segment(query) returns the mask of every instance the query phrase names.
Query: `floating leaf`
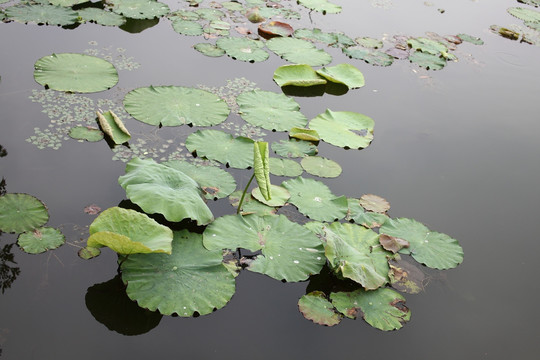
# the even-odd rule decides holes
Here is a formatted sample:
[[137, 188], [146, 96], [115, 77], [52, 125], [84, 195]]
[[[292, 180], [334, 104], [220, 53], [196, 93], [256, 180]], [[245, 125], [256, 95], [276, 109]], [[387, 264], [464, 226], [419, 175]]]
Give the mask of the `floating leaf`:
[[216, 43], [217, 46], [225, 51], [228, 56], [241, 61], [252, 62], [258, 62], [265, 61], [270, 55], [264, 50], [260, 48], [264, 46], [261, 42], [245, 38], [227, 37], [218, 39]]
[[291, 38], [276, 37], [271, 39], [266, 42], [266, 47], [281, 57], [290, 62], [298, 64], [305, 64], [315, 66], [326, 65], [332, 61], [331, 55], [324, 51], [316, 48], [313, 44], [307, 41], [299, 39]]
[[[259, 192], [266, 201], [270, 201], [272, 197], [271, 190], [270, 176], [269, 165], [269, 156], [268, 143], [256, 141], [254, 144], [254, 172], [256, 180], [259, 186]], [[253, 197], [257, 198], [256, 196]]]
[[348, 56], [355, 59], [362, 60], [370, 64], [380, 66], [388, 66], [392, 64], [394, 60], [394, 58], [384, 52], [375, 49], [371, 49], [358, 46], [354, 47], [343, 48], [343, 53]]
[[357, 38], [355, 39], [356, 43], [364, 47], [369, 48], [375, 49], [382, 48], [384, 43], [380, 40], [368, 37], [360, 37], [362, 38]]
[[312, 321], [317, 324], [329, 326], [333, 326], [339, 324], [342, 318], [341, 314], [337, 313], [331, 302], [327, 300], [323, 292], [319, 291], [313, 291], [301, 297], [298, 302], [298, 306], [300, 311], [305, 318]]
[[442, 57], [435, 55], [418, 51], [414, 51], [409, 57], [410, 62], [415, 63], [421, 67], [425, 68], [428, 70], [440, 70], [446, 66], [446, 59]]
[[43, 57], [36, 62], [34, 66], [34, 79], [40, 84], [53, 90], [74, 92], [87, 93], [103, 91], [115, 86], [118, 81], [118, 74], [116, 68], [109, 62], [100, 58], [88, 55], [69, 53], [61, 53]]
[[295, 126], [304, 127], [307, 123], [307, 118], [299, 111], [300, 107], [294, 99], [290, 98], [283, 94], [259, 90], [245, 91], [237, 97], [237, 102], [239, 106], [239, 112], [242, 118], [249, 123], [263, 128], [269, 130], [286, 131]]
[[[240, 214], [243, 215], [255, 214], [260, 216], [269, 215], [273, 215], [277, 212], [277, 208], [266, 205], [252, 197], [249, 193], [244, 198], [241, 209]], [[232, 206], [237, 207], [244, 191], [236, 191], [229, 196], [229, 200]]]
[[307, 173], [320, 177], [331, 178], [337, 177], [341, 174], [342, 170], [341, 166], [336, 162], [332, 160], [323, 157], [317, 156], [310, 156], [304, 157], [301, 161], [301, 165]]
[[43, 5], [39, 4], [29, 5], [25, 5], [17, 4], [19, 5], [12, 6], [5, 9], [5, 15], [9, 18], [21, 23], [33, 22], [39, 24], [43, 24], [65, 26], [75, 24], [78, 20], [78, 13], [69, 8], [51, 5]]
[[298, 86], [305, 87], [326, 84], [326, 80], [317, 74], [317, 73], [310, 65], [304, 64], [292, 64], [280, 66], [276, 69], [273, 76], [273, 80], [281, 87], [286, 86]]
[[133, 210], [116, 207], [111, 207], [100, 214], [92, 223], [89, 228], [90, 236], [87, 242], [87, 247], [94, 248], [99, 248], [105, 246], [120, 254], [149, 253], [153, 252], [170, 254], [173, 235], [170, 229], [158, 223], [145, 214]]
[[264, 24], [259, 25], [258, 29], [258, 33], [262, 36], [268, 39], [269, 38], [277, 36], [287, 37], [292, 35], [294, 31], [292, 27], [289, 24], [277, 21], [271, 21]]
[[386, 215], [372, 212], [367, 212], [360, 204], [359, 199], [349, 198], [348, 200], [349, 212], [348, 210], [347, 220], [352, 221], [365, 227], [370, 228], [379, 227], [386, 222], [390, 218]]
[[407, 247], [410, 245], [408, 241], [395, 237], [384, 234], [379, 235], [379, 241], [385, 250], [390, 251], [395, 254], [395, 253], [399, 252], [402, 248]]
[[302, 174], [303, 170], [300, 164], [293, 160], [289, 159], [283, 159], [272, 157], [269, 158], [270, 168], [270, 173], [276, 176], [296, 177]]
[[373, 290], [382, 286], [388, 282], [388, 275], [389, 267], [387, 258], [391, 254], [379, 246], [379, 235], [374, 231], [355, 224], [334, 222], [329, 226], [324, 229], [325, 233], [324, 237], [325, 241], [325, 253], [330, 264], [335, 272], [362, 285], [366, 289]]
[[294, 127], [290, 129], [289, 133], [289, 137], [312, 142], [317, 142], [321, 139], [320, 138], [318, 134], [317, 131], [309, 129]]
[[[123, 26], [127, 19], [123, 16], [110, 11], [102, 10], [104, 9], [94, 8], [89, 7], [77, 10], [78, 15], [82, 20], [87, 22], [90, 21], [105, 26]], [[81, 2], [85, 2], [87, 0], [81, 0]]]
[[326, 14], [326, 13], [335, 14], [341, 12], [342, 8], [338, 5], [332, 3], [327, 0], [298, 0], [298, 3], [309, 9], [317, 11]]
[[17, 243], [21, 248], [24, 251], [31, 254], [37, 254], [45, 252], [45, 251], [55, 249], [65, 243], [65, 236], [57, 229], [50, 227], [41, 227], [31, 231], [23, 233], [19, 235]]
[[540, 22], [540, 12], [530, 9], [517, 7], [513, 7], [508, 9], [507, 8], [508, 13], [515, 17], [528, 22]]
[[208, 159], [215, 160], [234, 168], [245, 169], [253, 166], [253, 140], [243, 137], [234, 137], [229, 134], [219, 130], [208, 129], [206, 130], [198, 130], [188, 136], [185, 143], [187, 148], [191, 153], [196, 152], [198, 156], [204, 157]]
[[151, 19], [160, 17], [168, 14], [170, 10], [167, 4], [153, 0], [108, 0], [108, 4], [112, 5], [111, 10], [116, 13], [121, 14], [128, 18], [135, 19]]
[[404, 305], [405, 299], [399, 293], [387, 288], [381, 288], [374, 291], [366, 291], [361, 289], [351, 292], [342, 292], [332, 293], [330, 296], [332, 303], [338, 310], [346, 316], [354, 319], [358, 313], [358, 309], [361, 310], [363, 318], [367, 323], [376, 328], [385, 331], [396, 330], [401, 328], [405, 322], [410, 321], [410, 310]]
[[456, 240], [445, 234], [430, 231], [426, 226], [412, 219], [400, 218], [388, 220], [380, 229], [380, 234], [385, 234], [403, 239], [410, 243], [410, 247], [406, 249], [402, 249], [400, 253], [410, 253], [415, 260], [431, 268], [440, 269], [448, 269], [453, 268], [460, 264], [463, 260], [463, 250]]
[[373, 133], [374, 121], [368, 116], [358, 113], [345, 111], [337, 112], [327, 109], [325, 113], [319, 115], [310, 121], [309, 127], [317, 131], [322, 140], [336, 146], [348, 148], [358, 149], [367, 147], [371, 142], [373, 138]]
[[91, 142], [96, 142], [102, 140], [104, 136], [103, 132], [97, 128], [90, 127], [84, 126], [78, 126], [71, 128], [69, 132], [69, 136], [74, 139], [85, 140]]
[[224, 55], [226, 52], [222, 49], [212, 44], [206, 43], [199, 43], [194, 45], [194, 49], [207, 56], [214, 57], [219, 57]]
[[371, 194], [365, 194], [361, 196], [359, 202], [366, 210], [382, 214], [387, 212], [390, 208], [389, 202], [385, 199], [379, 196]]
[[325, 261], [323, 254], [323, 247], [319, 238], [301, 225], [290, 221], [283, 215], [272, 215], [266, 216], [248, 215], [244, 216], [236, 215], [226, 215], [217, 219], [207, 227], [203, 234], [204, 246], [210, 250], [243, 248], [253, 251], [261, 250], [262, 254], [257, 256], [249, 263], [248, 270], [264, 274], [278, 280], [285, 280], [289, 282], [304, 281], [311, 275], [319, 273]]
[[248, 9], [246, 12], [246, 17], [250, 22], [254, 23], [258, 23], [262, 22], [266, 20], [264, 16], [260, 13], [260, 11], [259, 7], [253, 7], [255, 8]]
[[43, 225], [48, 221], [49, 215], [46, 206], [39, 200], [31, 195], [19, 193], [8, 193], [0, 197], [0, 231], [10, 233], [8, 232], [21, 233], [26, 231], [30, 231]]
[[99, 248], [89, 247], [84, 247], [79, 250], [78, 255], [81, 258], [85, 260], [88, 260], [98, 256], [101, 254], [101, 250]]
[[194, 36], [198, 36], [203, 34], [203, 26], [196, 22], [197, 21], [186, 20], [178, 18], [174, 20], [171, 24], [175, 32], [183, 35]]
[[295, 158], [307, 156], [316, 155], [318, 151], [316, 146], [312, 143], [307, 141], [291, 139], [289, 140], [280, 140], [279, 142], [275, 142], [271, 144], [271, 148], [277, 155], [288, 158]]
[[463, 41], [471, 43], [475, 45], [483, 45], [484, 43], [484, 42], [481, 38], [472, 36], [467, 34], [466, 34], [461, 33], [456, 36]]
[[393, 260], [389, 261], [390, 270], [389, 275], [389, 280], [392, 287], [401, 292], [413, 294], [420, 293], [424, 288], [424, 282], [426, 278], [425, 274], [416, 266], [402, 259], [397, 260]]
[[284, 188], [280, 186], [275, 185], [271, 185], [272, 199], [265, 199], [259, 187], [253, 189], [251, 193], [254, 198], [259, 201], [268, 206], [273, 207], [280, 207], [285, 205], [287, 201], [290, 197], [290, 193]]
[[439, 55], [444, 54], [448, 52], [448, 47], [441, 42], [426, 38], [412, 38], [407, 41], [407, 43], [411, 49], [429, 54], [435, 55]]
[[346, 63], [342, 63], [335, 66], [329, 67], [325, 67], [319, 70], [317, 70], [317, 74], [325, 78], [329, 81], [336, 83], [342, 84], [346, 86], [350, 89], [359, 88], [364, 86], [365, 82], [363, 74], [355, 67], [351, 65]]
[[212, 313], [216, 309], [224, 307], [235, 293], [235, 281], [234, 277], [223, 264], [223, 256], [221, 251], [210, 251], [202, 246], [202, 235], [183, 230], [174, 232], [174, 239], [172, 243], [172, 254], [135, 254], [128, 257], [121, 265], [122, 279], [127, 286], [126, 291], [131, 300], [137, 301], [138, 305], [153, 311], [157, 310], [164, 315], [176, 314], [183, 317], [189, 317], [197, 313], [201, 315]]
[[98, 121], [104, 133], [108, 135], [111, 140], [116, 144], [121, 144], [126, 142], [130, 140], [131, 136], [129, 132], [123, 123], [114, 112], [108, 111], [102, 114], [102, 113], [98, 111], [96, 112], [98, 119]]
[[310, 41], [323, 43], [329, 45], [336, 43], [338, 40], [336, 34], [323, 32], [322, 30], [317, 28], [311, 29], [303, 28], [305, 29], [297, 29], [294, 33], [295, 38], [302, 39]]
[[229, 109], [225, 102], [216, 95], [203, 90], [185, 87], [173, 86], [150, 86], [136, 89], [129, 92], [124, 99], [124, 104], [125, 108], [135, 119], [151, 125], [176, 126], [187, 124], [192, 124], [198, 126], [210, 126], [219, 124], [227, 118], [229, 113]]
[[138, 205], [148, 214], [162, 213], [168, 221], [177, 222], [187, 218], [197, 221], [197, 225], [205, 225], [213, 220], [213, 215], [202, 198], [202, 191], [197, 182], [182, 172], [171, 167], [157, 163], [151, 159], [134, 158], [126, 164], [126, 174], [119, 177], [118, 182], [125, 190], [128, 198], [134, 203]]
[[196, 10], [195, 9], [195, 13], [199, 15], [200, 18], [208, 21], [212, 21], [219, 20], [225, 17], [225, 13], [222, 11], [217, 9], [207, 8], [200, 8]]
[[336, 197], [324, 183], [313, 179], [299, 177], [281, 183], [291, 194], [289, 202], [296, 206], [301, 213], [314, 220], [323, 221], [332, 221], [344, 218], [347, 213], [347, 200], [345, 196]]

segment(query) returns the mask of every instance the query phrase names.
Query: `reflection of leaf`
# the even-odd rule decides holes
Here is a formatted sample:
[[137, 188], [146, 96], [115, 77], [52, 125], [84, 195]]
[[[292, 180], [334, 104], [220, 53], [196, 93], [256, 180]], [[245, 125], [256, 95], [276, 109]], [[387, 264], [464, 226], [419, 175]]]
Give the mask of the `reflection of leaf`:
[[3, 294], [6, 289], [10, 288], [12, 284], [20, 273], [20, 267], [11, 266], [17, 264], [14, 260], [14, 255], [11, 250], [14, 244], [14, 243], [4, 245], [0, 252], [0, 287]]
[[7, 232], [12, 232], [19, 233], [32, 230], [45, 224], [49, 220], [49, 215], [46, 207], [41, 201], [31, 195], [19, 193], [9, 193], [0, 197], [0, 231]]
[[98, 119], [98, 121], [104, 133], [108, 135], [111, 140], [116, 144], [121, 144], [126, 142], [130, 140], [131, 136], [129, 132], [123, 123], [114, 112], [110, 111], [103, 113], [99, 111], [96, 112]]
[[339, 324], [342, 318], [341, 314], [337, 313], [331, 302], [327, 300], [323, 292], [319, 291], [314, 291], [301, 297], [298, 302], [298, 306], [300, 311], [306, 319], [310, 320], [317, 324], [329, 326], [333, 326]]
[[254, 142], [254, 172], [256, 180], [259, 186], [259, 191], [262, 195], [267, 202], [272, 198], [270, 178], [269, 157], [268, 142], [258, 142]]
[[50, 227], [41, 227], [31, 231], [23, 233], [19, 235], [17, 243], [21, 248], [24, 251], [31, 254], [38, 254], [50, 250], [55, 249], [65, 243], [65, 236], [57, 229]]

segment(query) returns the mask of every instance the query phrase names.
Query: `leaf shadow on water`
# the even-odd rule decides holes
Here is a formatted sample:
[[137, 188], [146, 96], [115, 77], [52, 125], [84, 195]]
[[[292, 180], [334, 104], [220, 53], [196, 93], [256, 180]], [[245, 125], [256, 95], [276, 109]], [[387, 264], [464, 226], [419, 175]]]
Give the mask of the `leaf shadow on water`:
[[288, 85], [284, 86], [281, 88], [284, 94], [289, 96], [306, 97], [315, 97], [324, 95], [325, 93], [338, 96], [346, 94], [350, 90], [346, 85], [335, 83], [329, 82], [326, 84], [316, 85], [307, 87]]
[[128, 18], [125, 24], [119, 27], [120, 29], [132, 34], [139, 33], [158, 24], [159, 22], [159, 18], [147, 19], [136, 19]]

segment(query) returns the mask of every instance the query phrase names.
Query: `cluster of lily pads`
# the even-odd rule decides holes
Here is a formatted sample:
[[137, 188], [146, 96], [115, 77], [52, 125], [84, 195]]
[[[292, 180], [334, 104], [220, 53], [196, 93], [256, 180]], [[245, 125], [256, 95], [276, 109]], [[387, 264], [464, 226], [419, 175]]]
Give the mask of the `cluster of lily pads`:
[[503, 37], [513, 40], [538, 46], [540, 46], [540, 11], [532, 9], [531, 6], [536, 8], [540, 7], [540, 0], [516, 0], [520, 3], [531, 7], [513, 7], [507, 9], [507, 12], [514, 17], [523, 21], [523, 26], [519, 25], [513, 25], [505, 26], [493, 25], [490, 27], [491, 31]]

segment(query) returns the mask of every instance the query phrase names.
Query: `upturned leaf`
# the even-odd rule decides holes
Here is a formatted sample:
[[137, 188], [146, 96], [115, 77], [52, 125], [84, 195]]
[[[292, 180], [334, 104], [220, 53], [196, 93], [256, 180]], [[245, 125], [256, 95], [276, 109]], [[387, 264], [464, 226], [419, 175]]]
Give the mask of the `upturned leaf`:
[[96, 112], [98, 119], [98, 121], [104, 133], [108, 135], [111, 140], [116, 144], [121, 144], [126, 142], [130, 140], [131, 136], [129, 132], [123, 123], [120, 119], [114, 112], [110, 111], [103, 113], [98, 111]]
[[272, 196], [271, 193], [270, 172], [269, 163], [269, 151], [267, 142], [258, 142], [254, 142], [254, 171], [256, 180], [259, 186], [259, 190], [266, 201], [270, 200]]

